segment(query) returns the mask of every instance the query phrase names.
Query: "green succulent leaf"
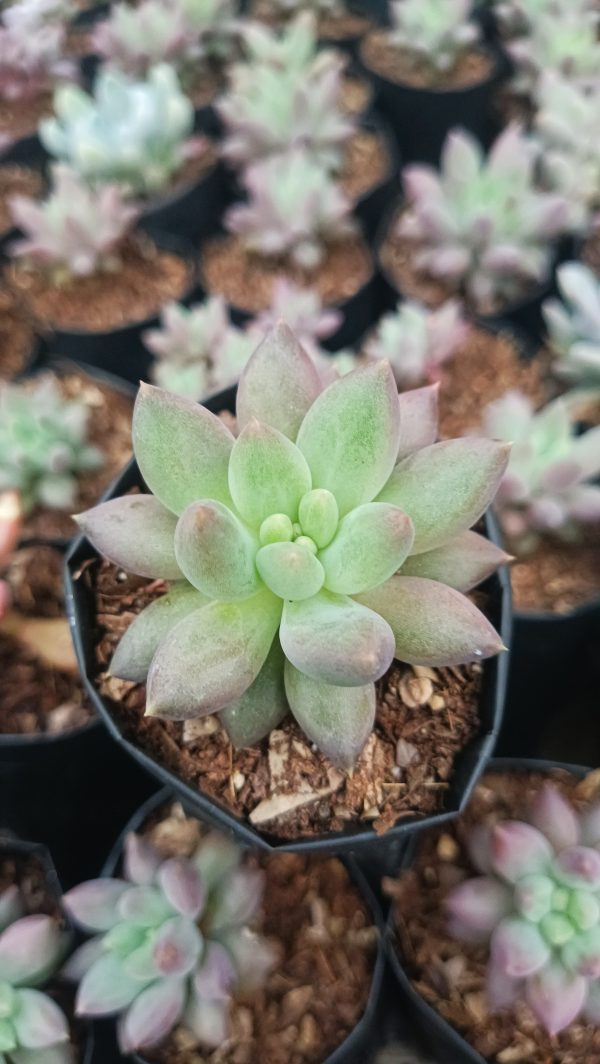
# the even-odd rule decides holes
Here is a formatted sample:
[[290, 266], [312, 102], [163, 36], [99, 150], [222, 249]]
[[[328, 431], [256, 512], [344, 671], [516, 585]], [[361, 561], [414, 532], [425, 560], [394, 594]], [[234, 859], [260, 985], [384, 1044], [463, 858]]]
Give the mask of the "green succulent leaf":
[[285, 659], [278, 639], [276, 636], [264, 665], [255, 680], [241, 696], [221, 711], [220, 719], [234, 745], [237, 749], [255, 745], [281, 723], [288, 711], [284, 682], [284, 665]]
[[251, 598], [232, 603], [213, 602], [181, 621], [160, 644], [149, 669], [146, 715], [182, 721], [218, 711], [241, 696], [254, 681], [266, 659], [278, 626], [281, 614], [281, 601], [273, 596], [266, 588]]
[[480, 611], [460, 592], [433, 580], [395, 575], [380, 587], [359, 597], [359, 601], [385, 618], [393, 630], [396, 645], [395, 652], [398, 659], [406, 663], [438, 666], [469, 663], [494, 655], [504, 648], [499, 635]]
[[322, 564], [308, 548], [297, 543], [281, 542], [267, 545], [259, 550], [256, 556], [256, 565], [263, 580], [273, 593], [284, 599], [296, 601], [304, 600], [316, 594], [323, 585], [325, 575]]
[[367, 591], [383, 583], [399, 569], [412, 547], [414, 532], [411, 520], [397, 507], [382, 503], [368, 503], [354, 509], [342, 519], [335, 537], [328, 547], [321, 551], [319, 558], [325, 570], [325, 587], [334, 593], [351, 595]]
[[339, 511], [335, 497], [327, 489], [313, 489], [301, 499], [299, 509], [299, 521], [302, 527], [303, 533], [311, 538], [319, 549], [325, 547], [332, 541], [338, 527], [339, 517]]
[[241, 376], [237, 393], [236, 410], [239, 426], [243, 429], [253, 418], [278, 430], [291, 440], [295, 440], [303, 418], [321, 390], [321, 385], [316, 367], [287, 325], [280, 323], [267, 334], [250, 358]]
[[418, 450], [435, 442], [438, 435], [438, 411], [439, 385], [435, 384], [401, 393], [399, 397], [400, 417], [400, 443], [397, 457], [398, 461]]
[[392, 472], [398, 451], [400, 432], [400, 419], [397, 388], [389, 364], [383, 362], [353, 371], [330, 385], [316, 400], [308, 412], [299, 430], [297, 442], [311, 469], [314, 487], [328, 489], [335, 496], [342, 516], [362, 503], [372, 501], [386, 483]]
[[[122, 963], [115, 955], [106, 954], [96, 961], [84, 976], [79, 986], [76, 1001], [76, 1010], [79, 1015], [94, 1016], [110, 1015], [117, 1012], [130, 1004], [139, 993], [141, 988], [140, 981], [129, 976], [123, 970]], [[148, 982], [152, 979], [149, 974]]]
[[348, 687], [361, 686], [374, 682], [387, 670], [394, 657], [394, 638], [391, 628], [382, 617], [348, 597], [335, 595], [327, 591], [322, 592], [303, 602], [285, 602], [280, 631], [281, 645], [288, 660], [299, 670], [312, 678], [330, 684]]
[[501, 566], [509, 561], [511, 556], [507, 554], [488, 539], [472, 531], [465, 531], [439, 548], [407, 558], [402, 567], [402, 576], [422, 577], [441, 582], [459, 591], [466, 592], [477, 586]]
[[374, 683], [350, 688], [334, 685], [313, 679], [297, 669], [287, 660], [285, 668], [285, 687], [291, 711], [301, 728], [326, 756], [341, 767], [349, 769], [355, 764], [374, 726], [376, 704]]
[[144, 577], [178, 580], [182, 574], [176, 559], [173, 544], [176, 520], [172, 513], [153, 495], [132, 495], [109, 500], [76, 517], [82, 531], [102, 555], [127, 571]]
[[146, 384], [141, 384], [135, 404], [132, 429], [134, 451], [142, 475], [151, 492], [172, 512], [179, 515], [194, 501], [207, 498], [230, 504], [228, 484], [228, 465], [234, 439], [222, 421], [199, 404]]
[[400, 507], [411, 517], [416, 531], [412, 553], [422, 553], [439, 547], [471, 527], [483, 514], [493, 499], [507, 464], [510, 445], [483, 438], [466, 438], [446, 441], [426, 447], [401, 461], [395, 468], [385, 487], [378, 496], [378, 500]]
[[192, 503], [179, 518], [175, 534], [175, 554], [182, 571], [193, 586], [210, 598], [225, 601], [247, 597], [258, 589], [258, 579], [254, 560], [257, 548], [257, 541], [239, 519], [222, 503], [210, 501]]
[[133, 682], [140, 683], [145, 681], [153, 657], [159, 644], [178, 622], [208, 603], [208, 599], [184, 581], [172, 586], [167, 593], [145, 608], [133, 621], [123, 635], [116, 649], [110, 664], [110, 672], [113, 676]]
[[245, 428], [236, 441], [232, 451], [229, 467], [229, 486], [234, 503], [241, 516], [251, 527], [258, 528], [265, 518], [273, 514], [284, 514], [295, 521], [300, 500], [311, 488], [311, 475], [304, 456], [290, 440], [277, 430], [253, 420]]
[[69, 1040], [69, 1029], [66, 1017], [58, 1005], [47, 995], [37, 990], [24, 988], [17, 991], [17, 1007], [12, 1021], [20, 1047], [31, 1049], [41, 1049]]

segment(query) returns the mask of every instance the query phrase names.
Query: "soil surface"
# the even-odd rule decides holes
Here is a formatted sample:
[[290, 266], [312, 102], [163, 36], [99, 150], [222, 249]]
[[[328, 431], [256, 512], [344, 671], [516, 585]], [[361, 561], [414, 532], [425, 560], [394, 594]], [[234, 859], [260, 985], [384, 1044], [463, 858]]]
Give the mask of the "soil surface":
[[10, 379], [24, 369], [33, 352], [34, 336], [33, 326], [15, 298], [14, 294], [6, 289], [0, 287], [0, 380]]
[[479, 705], [482, 664], [438, 669], [411, 667], [395, 662], [377, 686], [377, 717], [375, 729], [351, 775], [336, 769], [306, 738], [290, 716], [259, 745], [235, 751], [216, 715], [181, 723], [166, 722], [144, 716], [146, 688], [109, 677], [106, 670], [120, 636], [143, 607], [164, 591], [166, 585], [127, 575], [105, 561], [85, 563], [80, 576], [96, 599], [96, 683], [126, 737], [194, 788], [202, 791], [260, 830], [280, 838], [309, 837], [371, 825], [382, 834], [402, 818], [430, 815], [443, 809], [457, 755], [480, 730]]
[[[320, 16], [318, 20], [318, 34], [320, 39], [329, 43], [354, 39], [365, 35], [372, 27], [372, 23], [365, 16], [349, 11], [340, 16]], [[275, 6], [267, 0], [254, 0], [251, 9], [252, 17], [272, 25], [283, 24], [293, 17], [293, 13], [287, 17], [279, 12]]]
[[439, 71], [425, 62], [422, 56], [399, 47], [391, 41], [387, 32], [383, 30], [377, 30], [366, 37], [361, 47], [361, 59], [366, 67], [387, 80], [400, 85], [404, 84], [419, 89], [451, 90], [467, 88], [485, 81], [493, 71], [494, 61], [490, 55], [476, 48], [471, 49], [458, 58], [453, 67], [444, 71]]
[[582, 261], [587, 265], [600, 277], [600, 225], [597, 225], [591, 232], [586, 241], [582, 250], [581, 257]]
[[[131, 419], [134, 399], [126, 393], [114, 390], [84, 373], [72, 372], [56, 378], [66, 399], [82, 399], [89, 408], [88, 433], [88, 442], [99, 448], [104, 455], [104, 464], [96, 470], [81, 474], [78, 480], [78, 493], [73, 512], [78, 513], [96, 504], [103, 493], [131, 456]], [[69, 539], [79, 530], [68, 512], [38, 506], [27, 518], [24, 527], [24, 538]]]
[[120, 264], [115, 271], [104, 271], [88, 277], [69, 278], [59, 285], [53, 274], [17, 261], [5, 269], [6, 280], [34, 317], [43, 327], [94, 332], [109, 331], [154, 317], [167, 301], [180, 299], [190, 286], [192, 280], [190, 264], [172, 252], [160, 249], [148, 239], [135, 236], [127, 240], [120, 252]]
[[[486, 775], [477, 787], [467, 812], [455, 824], [440, 831], [428, 831], [421, 838], [417, 855], [410, 870], [385, 885], [393, 896], [398, 951], [417, 991], [487, 1060], [496, 1064], [600, 1064], [600, 1027], [581, 1022], [573, 1024], [555, 1038], [550, 1038], [525, 1004], [491, 1015], [488, 1009], [485, 991], [485, 973], [488, 955], [487, 946], [467, 944], [454, 939], [448, 934], [444, 900], [452, 888], [464, 879], [479, 874], [469, 861], [466, 843], [469, 828], [476, 823], [492, 824], [500, 820], [525, 817], [531, 798], [548, 777], [538, 773], [520, 774], [503, 773]], [[582, 781], [556, 769], [551, 775], [554, 782], [578, 807], [600, 797], [600, 772], [596, 771]]]
[[[61, 917], [61, 912], [57, 897], [50, 891], [47, 883], [45, 866], [38, 856], [31, 854], [22, 854], [15, 851], [10, 852], [10, 842], [8, 842], [8, 852], [0, 852], [0, 894], [13, 885], [18, 887], [25, 907], [26, 915], [43, 914]], [[3, 840], [3, 846], [7, 843]]]
[[43, 189], [43, 179], [40, 172], [23, 165], [6, 163], [0, 166], [0, 235], [6, 234], [13, 226], [12, 216], [9, 207], [9, 198], [16, 195], [22, 195], [34, 198], [39, 198]]
[[385, 140], [379, 134], [361, 129], [352, 136], [345, 147], [343, 167], [340, 177], [340, 185], [350, 200], [358, 201], [383, 182], [390, 172], [391, 163]]
[[[353, 885], [343, 864], [335, 858], [323, 859], [294, 854], [279, 854], [260, 858], [248, 857], [248, 863], [265, 870], [264, 920], [257, 929], [278, 949], [280, 960], [262, 990], [234, 1004], [231, 1016], [231, 1036], [215, 1051], [200, 1050], [190, 1030], [177, 1028], [165, 1047], [144, 1056], [161, 1064], [320, 1064], [352, 1031], [364, 1011], [371, 983], [377, 933], [358, 889]], [[195, 851], [204, 829], [198, 821], [185, 816], [178, 802], [151, 819], [144, 833], [164, 856], [189, 856]]]
[[52, 103], [53, 99], [53, 92], [48, 92], [32, 98], [11, 100], [4, 98], [0, 98], [0, 136], [5, 135], [15, 140], [32, 135], [36, 133], [39, 121], [43, 118], [51, 116], [53, 111]]
[[600, 522], [583, 530], [581, 543], [566, 543], [553, 538], [544, 539], [532, 553], [517, 559], [511, 567], [511, 576], [515, 609], [564, 614], [600, 596]]
[[298, 284], [315, 287], [326, 306], [343, 302], [355, 295], [370, 279], [373, 269], [371, 255], [365, 243], [359, 238], [349, 239], [329, 247], [322, 263], [315, 270], [307, 271], [281, 259], [271, 259], [246, 251], [242, 237], [226, 236], [211, 239], [204, 244], [201, 254], [201, 269], [203, 285], [210, 294], [221, 294], [229, 304], [251, 313], [264, 312], [270, 305], [274, 283], [283, 275]]
[[373, 98], [373, 90], [371, 84], [365, 79], [351, 75], [347, 75], [342, 79], [342, 83], [340, 105], [345, 112], [351, 115], [360, 115], [366, 112], [372, 104]]

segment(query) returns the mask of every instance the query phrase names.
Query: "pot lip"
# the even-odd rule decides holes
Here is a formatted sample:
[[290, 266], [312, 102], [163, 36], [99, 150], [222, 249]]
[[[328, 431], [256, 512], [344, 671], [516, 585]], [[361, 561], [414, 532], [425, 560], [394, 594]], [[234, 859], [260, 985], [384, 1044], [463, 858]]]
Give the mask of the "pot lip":
[[[153, 215], [158, 211], [162, 211], [172, 206], [192, 192], [200, 188], [207, 182], [221, 176], [222, 164], [219, 154], [210, 166], [195, 177], [180, 184], [142, 201], [142, 211], [140, 217], [140, 222], [143, 226], [145, 223], [152, 224]], [[213, 144], [217, 143], [216, 138], [206, 134], [202, 134]], [[194, 115], [205, 108], [195, 109]], [[211, 107], [210, 103], [204, 107]]]
[[[289, 840], [282, 839], [268, 831], [260, 831], [232, 811], [176, 776], [124, 735], [119, 724], [114, 720], [107, 702], [96, 688], [91, 675], [88, 647], [83, 641], [86, 624], [82, 622], [82, 604], [78, 576], [80, 562], [97, 554], [82, 534], [73, 541], [65, 560], [65, 601], [80, 672], [89, 698], [113, 738], [150, 773], [181, 795], [201, 818], [208, 818], [221, 829], [233, 833], [247, 844], [274, 852], [347, 852], [377, 842], [377, 836], [370, 824], [355, 825], [347, 831]], [[488, 707], [487, 718], [480, 731], [458, 755], [454, 773], [455, 789], [450, 798], [451, 806], [429, 817], [417, 816], [402, 818], [384, 835], [387, 842], [453, 818], [465, 805], [492, 752], [501, 726], [510, 655], [503, 653], [484, 663], [483, 681], [479, 704]], [[491, 579], [498, 617], [497, 624], [505, 646], [510, 644], [512, 625], [510, 577], [504, 565]], [[104, 495], [106, 499], [136, 483], [139, 473], [134, 458]], [[232, 386], [203, 403], [214, 412], [233, 406], [237, 386]], [[499, 543], [497, 521], [489, 510], [485, 518], [487, 532], [492, 541]]]
[[[375, 134], [386, 159], [386, 167], [385, 172], [379, 181], [355, 200], [353, 209], [354, 213], [374, 195], [382, 189], [392, 185], [401, 172], [402, 168], [402, 157], [399, 145], [388, 121], [371, 105], [365, 112], [358, 117], [355, 132], [365, 131]], [[375, 261], [374, 249], [368, 241], [371, 253]], [[356, 76], [360, 78], [360, 72]]]
[[491, 83], [495, 83], [501, 74], [501, 65], [499, 51], [491, 42], [483, 40], [475, 44], [471, 51], [482, 53], [491, 59], [492, 63], [491, 68], [487, 75], [473, 84], [448, 88], [441, 87], [415, 86], [403, 81], [395, 81], [376, 71], [366, 62], [364, 54], [366, 44], [374, 32], [386, 32], [390, 28], [379, 26], [362, 37], [358, 51], [358, 60], [361, 66], [370, 78], [374, 79], [380, 84], [386, 84], [415, 98], [424, 96], [438, 100], [442, 97], [453, 96], [462, 96], [480, 91]]
[[[350, 1051], [354, 1040], [372, 1023], [378, 1004], [386, 964], [385, 953], [385, 924], [380, 906], [374, 893], [360, 868], [352, 858], [339, 857], [346, 867], [353, 882], [362, 896], [378, 933], [377, 945], [371, 976], [371, 985], [364, 1011], [355, 1026], [322, 1064], [347, 1064], [346, 1052]], [[185, 798], [179, 797], [169, 786], [159, 789], [140, 805], [123, 827], [102, 866], [100, 877], [109, 877], [114, 875], [121, 857], [125, 838], [129, 832], [136, 831], [155, 810], [167, 802], [181, 801], [186, 814], [206, 823], [191, 806], [187, 807]], [[236, 843], [245, 852], [265, 853], [260, 849], [236, 838]], [[137, 1054], [132, 1054], [132, 1059], [138, 1064], [148, 1064], [147, 1060]]]

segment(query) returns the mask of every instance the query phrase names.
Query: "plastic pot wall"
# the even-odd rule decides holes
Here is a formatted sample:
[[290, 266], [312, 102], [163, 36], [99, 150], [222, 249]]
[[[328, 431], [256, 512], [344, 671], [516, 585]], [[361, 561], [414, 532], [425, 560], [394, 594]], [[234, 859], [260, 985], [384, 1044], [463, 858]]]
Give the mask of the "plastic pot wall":
[[149, 200], [141, 216], [142, 224], [191, 241], [201, 240], [217, 231], [221, 221], [223, 213], [231, 198], [229, 186], [223, 166], [219, 161], [205, 174], [196, 181], [181, 188], [172, 194], [168, 194]]

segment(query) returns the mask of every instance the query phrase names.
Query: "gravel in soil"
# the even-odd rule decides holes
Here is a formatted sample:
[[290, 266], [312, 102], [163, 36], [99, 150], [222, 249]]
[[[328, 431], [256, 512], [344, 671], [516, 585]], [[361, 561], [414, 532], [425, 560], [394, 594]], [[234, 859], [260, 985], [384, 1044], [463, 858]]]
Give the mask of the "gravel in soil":
[[483, 51], [475, 48], [468, 51], [458, 58], [453, 67], [444, 71], [439, 71], [423, 62], [422, 57], [394, 44], [384, 30], [377, 30], [367, 36], [361, 46], [361, 60], [367, 68], [387, 80], [400, 85], [404, 84], [419, 89], [450, 90], [467, 88], [485, 81], [491, 75], [494, 65], [492, 57]]
[[32, 98], [10, 100], [6, 98], [0, 98], [0, 136], [5, 135], [14, 140], [35, 135], [40, 119], [52, 116], [53, 110], [52, 104], [53, 96], [52, 91]]
[[365, 130], [358, 130], [349, 140], [345, 147], [343, 168], [339, 178], [343, 190], [351, 201], [356, 202], [364, 197], [384, 181], [390, 172], [391, 162], [384, 138], [378, 134]]
[[0, 288], [0, 380], [6, 380], [10, 379], [23, 370], [33, 352], [34, 336], [34, 330], [28, 316], [19, 305], [12, 292], [4, 288]]
[[[398, 952], [415, 988], [487, 1061], [501, 1064], [600, 1064], [600, 1027], [578, 1021], [553, 1039], [547, 1034], [524, 1003], [491, 1015], [486, 1000], [485, 977], [488, 947], [455, 941], [448, 932], [444, 901], [449, 892], [464, 879], [479, 874], [470, 863], [466, 843], [469, 830], [475, 823], [494, 824], [500, 820], [525, 818], [530, 801], [547, 776], [540, 773], [499, 773], [486, 775], [476, 789], [465, 815], [449, 827], [422, 834], [416, 856], [409, 870], [384, 885], [393, 896]], [[551, 776], [555, 784], [579, 807], [600, 798], [600, 771], [592, 772], [583, 782], [560, 770], [552, 770]]]
[[544, 538], [532, 552], [516, 559], [511, 568], [511, 577], [515, 609], [526, 611], [540, 611], [561, 615], [596, 599], [600, 596], [600, 522], [584, 530], [580, 542], [564, 542], [554, 538]]
[[365, 79], [351, 75], [347, 75], [342, 80], [340, 106], [348, 114], [355, 116], [364, 114], [369, 108], [373, 101], [373, 90], [371, 84]]
[[10, 197], [18, 195], [39, 198], [43, 189], [43, 179], [41, 173], [29, 167], [18, 164], [6, 163], [0, 166], [0, 236], [12, 229], [13, 223], [8, 201]]

